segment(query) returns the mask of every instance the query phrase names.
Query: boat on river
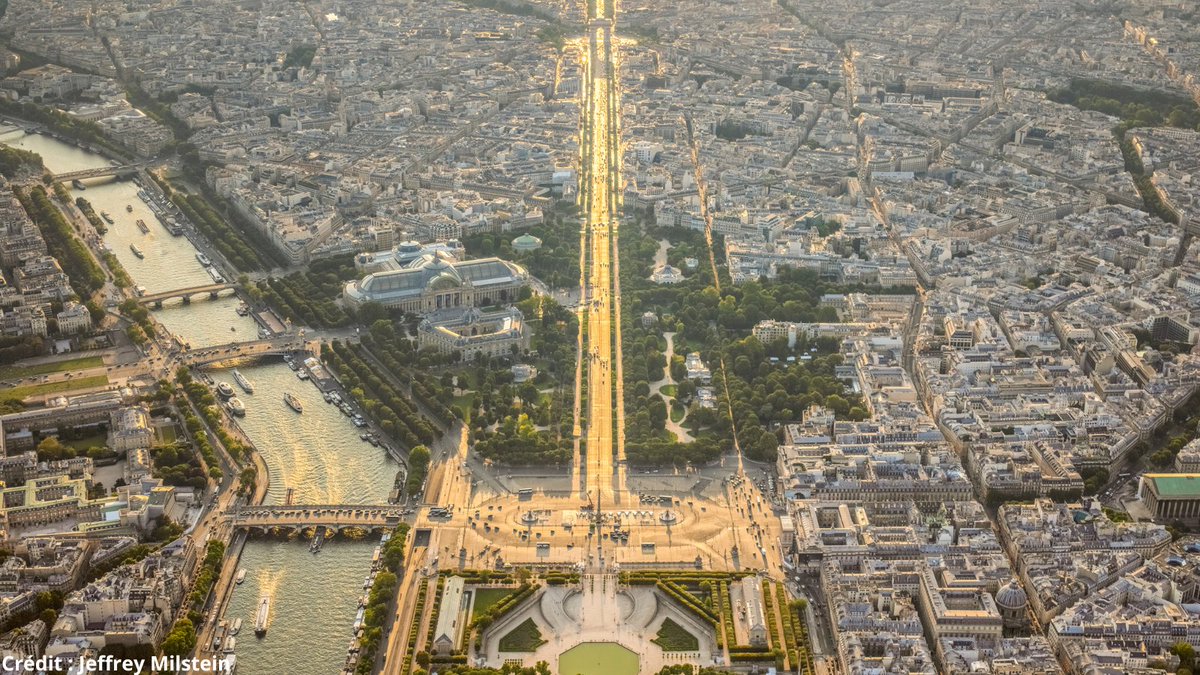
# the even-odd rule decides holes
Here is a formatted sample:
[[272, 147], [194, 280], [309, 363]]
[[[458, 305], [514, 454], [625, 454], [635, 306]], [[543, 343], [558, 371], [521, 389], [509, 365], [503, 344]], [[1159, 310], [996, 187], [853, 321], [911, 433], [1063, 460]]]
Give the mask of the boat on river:
[[133, 253], [136, 257], [140, 259], [144, 259], [145, 255], [143, 251], [135, 244], [130, 243], [130, 248]]
[[289, 392], [285, 392], [283, 397], [286, 404], [298, 413], [303, 413], [303, 407], [301, 402], [296, 396]]
[[87, 189], [82, 182], [78, 179], [72, 180], [72, 186], [76, 189], [82, 191]]
[[140, 231], [144, 234], [149, 233], [149, 227], [143, 219], [139, 219], [135, 222]]
[[131, 213], [133, 210], [133, 208], [131, 204], [127, 204], [126, 207], [126, 209], [127, 213]]
[[109, 213], [105, 211], [101, 211], [100, 214], [103, 220], [109, 224], [114, 224], [114, 220]]
[[254, 388], [247, 378], [236, 369], [234, 369], [232, 375], [237, 383], [246, 393], [250, 394], [254, 393]]
[[234, 397], [229, 400], [227, 404], [230, 411], [234, 416], [245, 416], [246, 412], [246, 409], [242, 401], [238, 397]]
[[260, 600], [259, 608], [256, 616], [255, 625], [255, 635], [261, 638], [267, 633], [267, 625], [270, 609], [270, 598], [264, 595]]
[[244, 581], [247, 573], [244, 567], [238, 570], [238, 571], [235, 577], [235, 583], [241, 585]]
[[[232, 387], [226, 382], [220, 382], [217, 386], [217, 392], [220, 397], [224, 399], [228, 399], [233, 397], [235, 392]], [[241, 583], [241, 578], [244, 577], [244, 569], [240, 574], [238, 583]]]
[[240, 616], [233, 621], [228, 634], [236, 636], [240, 631], [243, 621], [243, 620]]
[[211, 261], [209, 259], [205, 254], [198, 252], [197, 251], [196, 256], [197, 260], [202, 264], [200, 265], [207, 267], [211, 265]]

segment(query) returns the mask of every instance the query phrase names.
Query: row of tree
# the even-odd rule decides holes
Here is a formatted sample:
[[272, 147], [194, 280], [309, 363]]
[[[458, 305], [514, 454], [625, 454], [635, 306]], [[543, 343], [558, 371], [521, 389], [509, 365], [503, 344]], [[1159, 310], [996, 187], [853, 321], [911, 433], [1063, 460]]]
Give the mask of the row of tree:
[[56, 258], [69, 278], [72, 288], [79, 297], [86, 299], [103, 286], [106, 280], [105, 274], [60, 211], [52, 204], [43, 186], [33, 186], [26, 194], [14, 186], [14, 192], [33, 221], [38, 227], [46, 243], [49, 254]]
[[349, 325], [354, 319], [313, 285], [304, 273], [294, 273], [284, 277], [274, 277], [258, 282], [258, 289], [266, 301], [281, 311], [284, 316], [299, 324], [316, 328], [341, 327]]
[[247, 236], [242, 230], [231, 226], [229, 222], [214, 210], [202, 196], [191, 194], [175, 190], [169, 182], [150, 171], [151, 176], [167, 196], [184, 214], [228, 262], [241, 272], [247, 272], [271, 268], [270, 259], [262, 255], [259, 250], [248, 241]]
[[359, 661], [356, 672], [368, 675], [374, 670], [374, 664], [383, 633], [382, 627], [390, 615], [390, 603], [395, 594], [396, 586], [404, 565], [404, 551], [409, 527], [407, 523], [401, 523], [393, 532], [391, 538], [382, 546], [382, 559], [386, 568], [378, 574], [372, 587], [364, 617], [366, 627], [359, 639]]
[[393, 323], [387, 319], [374, 322], [367, 333], [361, 335], [361, 343], [384, 367], [396, 380], [409, 382], [413, 400], [420, 401], [424, 410], [443, 426], [449, 425], [460, 417], [450, 406], [453, 402], [453, 392], [434, 378], [427, 368], [412, 368], [416, 353], [410, 340], [397, 334]]
[[441, 436], [441, 430], [432, 425], [418, 413], [411, 403], [387, 382], [375, 374], [373, 369], [354, 349], [335, 339], [332, 343], [323, 346], [322, 355], [325, 361], [333, 370], [358, 404], [379, 423], [384, 432], [396, 439], [406, 448], [429, 444]]

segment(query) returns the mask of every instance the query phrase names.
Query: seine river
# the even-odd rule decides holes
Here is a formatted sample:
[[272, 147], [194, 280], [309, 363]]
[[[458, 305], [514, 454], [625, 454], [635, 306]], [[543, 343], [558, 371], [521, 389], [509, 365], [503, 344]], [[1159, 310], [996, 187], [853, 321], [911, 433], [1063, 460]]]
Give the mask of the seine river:
[[[242, 616], [244, 626], [237, 643], [238, 673], [254, 675], [283, 672], [306, 673], [336, 673], [342, 667], [376, 539], [356, 541], [334, 538], [317, 554], [310, 553], [304, 541], [253, 539], [246, 544], [240, 564], [247, 572], [245, 583], [236, 587], [225, 613], [229, 620]], [[282, 503], [291, 487], [294, 503], [385, 503], [399, 465], [382, 450], [360, 440], [357, 429], [308, 382], [300, 381], [286, 365], [276, 361], [240, 368], [255, 387], [255, 394], [238, 393], [248, 411], [239, 423], [264, 457], [270, 473], [269, 503]], [[115, 219], [104, 240], [136, 282], [152, 293], [205, 284], [212, 280], [196, 259], [196, 250], [185, 237], [172, 237], [138, 196], [138, 187], [134, 182], [102, 179], [85, 182], [86, 191], [76, 193]], [[196, 347], [256, 339], [258, 327], [253, 319], [236, 315], [236, 298], [197, 300], [190, 305], [169, 304], [155, 315], [166, 329]], [[108, 162], [102, 157], [45, 136], [0, 128], [0, 143], [39, 153], [50, 170], [62, 172], [103, 166]], [[251, 629], [260, 595], [272, 596], [272, 612], [267, 636], [256, 640]], [[297, 414], [282, 401], [284, 392], [291, 392], [301, 399], [305, 413]], [[213, 371], [214, 379], [232, 382], [230, 371]], [[151, 229], [143, 235], [135, 224], [140, 217]], [[139, 260], [129, 248], [135, 243], [146, 255]]]

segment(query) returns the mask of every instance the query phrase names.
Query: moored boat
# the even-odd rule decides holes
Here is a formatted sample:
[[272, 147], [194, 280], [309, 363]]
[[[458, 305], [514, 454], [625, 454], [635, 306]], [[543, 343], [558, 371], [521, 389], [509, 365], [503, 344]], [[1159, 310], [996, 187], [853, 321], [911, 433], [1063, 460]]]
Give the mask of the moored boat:
[[[217, 386], [217, 392], [220, 397], [224, 399], [228, 399], [233, 397], [235, 392], [229, 384], [225, 382], [220, 382]], [[245, 572], [243, 570], [239, 572], [238, 583], [241, 583]]]
[[244, 581], [247, 573], [245, 569], [241, 567], [238, 571], [235, 578], [235, 583], [241, 585]]
[[236, 397], [232, 397], [227, 404], [229, 409], [232, 414], [236, 416], [245, 416], [246, 410], [242, 401]]
[[236, 369], [234, 369], [232, 374], [237, 383], [246, 393], [250, 394], [254, 393], [254, 388], [247, 378]]
[[243, 621], [241, 617], [237, 617], [233, 622], [230, 629], [229, 634], [232, 635], [237, 635], [240, 631]]
[[197, 251], [196, 256], [197, 260], [204, 266], [210, 266], [211, 262], [210, 261], [205, 254], [198, 252]]

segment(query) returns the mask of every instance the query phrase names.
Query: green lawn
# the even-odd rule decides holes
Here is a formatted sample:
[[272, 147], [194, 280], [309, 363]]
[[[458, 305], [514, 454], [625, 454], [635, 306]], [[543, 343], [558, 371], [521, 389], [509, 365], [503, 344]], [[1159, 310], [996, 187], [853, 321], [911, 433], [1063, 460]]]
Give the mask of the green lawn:
[[616, 643], [592, 643], [579, 644], [560, 655], [558, 672], [582, 675], [637, 675], [639, 671], [639, 658], [636, 653]]
[[499, 648], [500, 652], [532, 652], [546, 642], [532, 619], [527, 619], [499, 640]]
[[674, 398], [677, 394], [677, 389], [675, 384], [668, 384], [663, 386], [660, 390], [662, 395]]
[[107, 443], [107, 434], [102, 432], [80, 438], [71, 440], [59, 439], [63, 444], [82, 452], [94, 446], [102, 447], [106, 447]]
[[55, 373], [59, 372], [80, 370], [104, 366], [102, 356], [91, 356], [30, 366], [11, 366], [0, 368], [0, 380], [4, 380]]
[[173, 425], [169, 426], [156, 427], [156, 430], [159, 444], [164, 445], [169, 445], [175, 443], [177, 438], [177, 433], [175, 427]]
[[90, 377], [38, 384], [4, 390], [0, 390], [0, 396], [7, 398], [23, 399], [32, 396], [48, 394], [66, 391], [104, 386], [109, 383], [107, 375], [97, 375]]
[[695, 651], [699, 649], [699, 642], [697, 638], [670, 618], [666, 618], [652, 642], [658, 645], [665, 651]]
[[464, 423], [469, 423], [472, 410], [472, 406], [475, 394], [471, 391], [463, 395], [454, 397], [450, 407], [458, 409], [462, 411], [464, 418]]
[[671, 421], [677, 424], [683, 420], [686, 414], [686, 409], [676, 401], [672, 400], [669, 411]]
[[493, 606], [513, 592], [511, 589], [503, 588], [477, 588], [475, 592], [473, 606], [473, 614], [477, 615]]

